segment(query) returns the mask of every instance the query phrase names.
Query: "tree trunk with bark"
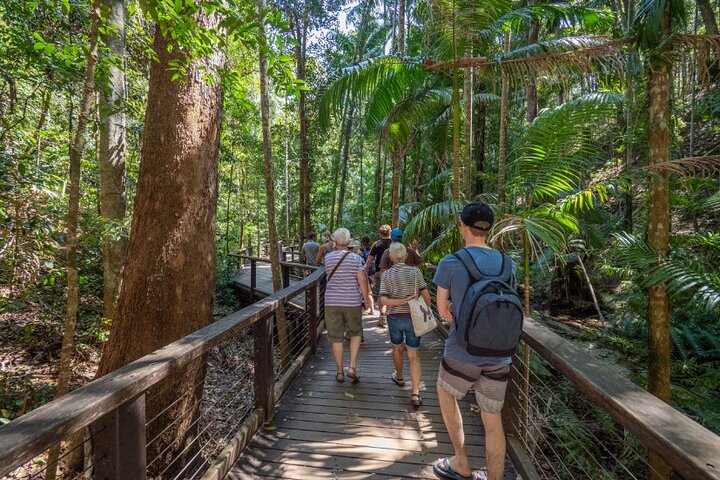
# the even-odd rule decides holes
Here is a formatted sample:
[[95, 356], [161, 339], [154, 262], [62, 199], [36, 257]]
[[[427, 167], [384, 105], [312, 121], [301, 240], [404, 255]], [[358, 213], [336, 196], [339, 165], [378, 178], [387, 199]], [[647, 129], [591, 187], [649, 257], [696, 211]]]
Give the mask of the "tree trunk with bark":
[[[298, 101], [300, 162], [299, 181], [300, 206], [299, 219], [299, 227], [300, 245], [303, 241], [305, 231], [312, 231], [312, 225], [310, 195], [311, 183], [309, 146], [308, 135], [307, 100], [306, 91], [300, 90]], [[294, 36], [297, 43], [295, 48], [296, 58], [296, 75], [299, 80], [306, 80], [306, 61], [308, 21], [307, 5], [302, 15], [293, 15]]]
[[718, 25], [714, 11], [712, 6], [709, 0], [698, 0], [697, 3], [706, 29], [706, 33], [710, 35], [719, 35]]
[[[77, 245], [80, 197], [81, 163], [85, 142], [85, 133], [92, 107], [92, 96], [95, 86], [95, 75], [98, 57], [98, 38], [100, 18], [100, 0], [93, 0], [91, 15], [91, 29], [89, 35], [89, 47], [87, 55], [87, 68], [83, 86], [81, 103], [73, 141], [69, 153], [69, 204], [66, 222], [67, 276], [67, 302], [66, 313], [55, 398], [68, 393], [74, 347], [74, 337], [76, 329], [79, 303], [79, 284], [77, 254]], [[50, 450], [47, 461], [46, 480], [53, 480], [56, 476], [60, 444]]]
[[[273, 175], [272, 142], [268, 80], [267, 43], [264, 26], [261, 20], [259, 39], [259, 67], [263, 149], [264, 165], [263, 172], [266, 194], [266, 204], [268, 227], [269, 255], [271, 264], [273, 291], [276, 292], [282, 290], [282, 281], [280, 265], [280, 256], [276, 223]], [[278, 342], [280, 350], [280, 362], [285, 367], [290, 361], [289, 342], [283, 309], [277, 309], [275, 316], [278, 334]], [[265, 0], [259, 0], [257, 10], [259, 19], [265, 8]]]
[[[671, 65], [664, 53], [665, 48], [650, 58], [649, 99], [649, 148], [648, 155], [649, 165], [652, 170], [649, 183], [648, 241], [661, 257], [667, 257], [670, 226], [669, 172], [665, 167], [670, 160], [671, 135], [670, 128], [671, 110], [670, 106], [671, 90]], [[665, 284], [659, 284], [650, 288], [648, 294], [649, 362], [648, 390], [662, 400], [669, 403], [671, 397], [670, 382], [670, 357], [671, 353], [669, 315], [670, 304]], [[651, 453], [649, 457], [650, 469], [649, 479], [664, 480], [670, 478], [670, 469], [657, 454]], [[670, 8], [666, 4], [662, 29], [662, 38], [668, 37], [670, 30]]]
[[342, 148], [342, 159], [340, 169], [340, 177], [336, 223], [336, 228], [343, 226], [344, 201], [346, 192], [347, 180], [349, 166], [350, 148], [350, 142], [352, 134], [352, 129], [354, 110], [354, 106], [351, 106], [344, 124], [342, 133], [343, 137]]
[[[405, 46], [405, 28], [406, 6], [406, 0], [398, 0], [397, 32], [397, 51], [398, 55], [402, 57], [405, 56], [406, 51]], [[368, 2], [369, 5], [372, 2]]]
[[[112, 27], [105, 30], [103, 41], [112, 55], [112, 62], [108, 69], [108, 75], [99, 91], [99, 114], [100, 214], [104, 221], [113, 224], [122, 223], [126, 209], [125, 184], [125, 74], [123, 69], [125, 54], [125, 9], [124, 0], [103, 0], [103, 7], [108, 15], [107, 24]], [[122, 266], [125, 260], [127, 241], [126, 236], [111, 232], [103, 237], [103, 316], [107, 319], [114, 319], [116, 302], [120, 284]]]
[[464, 112], [464, 139], [465, 149], [463, 185], [465, 198], [469, 200], [472, 196], [472, 191], [473, 151], [473, 67], [464, 68], [463, 104]]
[[[528, 76], [528, 82], [525, 88], [525, 93], [527, 108], [527, 122], [530, 123], [537, 117], [538, 111], [538, 103], [536, 81], [536, 77], [531, 71]], [[528, 45], [532, 45], [538, 42], [539, 38], [540, 24], [538, 20], [534, 19], [530, 21], [528, 36]], [[528, 6], [537, 5], [540, 0], [528, 0]]]
[[[487, 110], [485, 102], [480, 99], [477, 103], [476, 112], [473, 116], [473, 144], [474, 142], [473, 153], [476, 173], [475, 180], [475, 194], [483, 193], [484, 187], [482, 175], [485, 169], [485, 142], [487, 115]], [[480, 93], [485, 88], [481, 86], [477, 89]]]
[[393, 228], [399, 225], [400, 188], [401, 162], [403, 154], [403, 150], [400, 144], [396, 142], [395, 147], [392, 153], [392, 179], [391, 202], [392, 217], [391, 224]]
[[[185, 62], [182, 51], [158, 26], [155, 33], [154, 50], [158, 58], [151, 66], [140, 169], [126, 264], [115, 319], [100, 363], [98, 377], [108, 373], [209, 324], [212, 318], [216, 264], [215, 228], [217, 196], [217, 160], [219, 144], [221, 93], [219, 83], [211, 84], [202, 78], [222, 66], [223, 56], [217, 52], [209, 58], [190, 61], [183, 79], [172, 80], [176, 72], [168, 68], [176, 61]], [[147, 418], [159, 417], [147, 428], [148, 439], [157, 438], [148, 450], [148, 458], [160, 457], [150, 472], [155, 475], [167, 467], [167, 474], [176, 471], [185, 457], [194, 453], [192, 448], [183, 451], [195, 433], [194, 421], [197, 416], [205, 371], [204, 359], [199, 359], [147, 394]], [[193, 16], [197, 25], [209, 28], [216, 27], [219, 19], [201, 11]]]
[[[505, 73], [501, 73], [501, 88], [499, 130], [498, 167], [498, 177], [497, 181], [498, 195], [498, 204], [503, 204], [505, 201], [505, 188], [507, 145], [507, 123], [509, 96], [509, 79]], [[504, 51], [507, 53], [510, 47], [510, 34], [506, 33], [504, 39]]]

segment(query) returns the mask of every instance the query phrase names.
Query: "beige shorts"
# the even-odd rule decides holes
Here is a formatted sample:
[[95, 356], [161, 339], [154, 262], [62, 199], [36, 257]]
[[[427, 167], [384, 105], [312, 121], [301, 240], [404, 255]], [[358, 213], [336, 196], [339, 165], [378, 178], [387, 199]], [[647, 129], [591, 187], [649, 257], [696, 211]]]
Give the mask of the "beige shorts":
[[440, 366], [437, 384], [438, 388], [442, 388], [458, 400], [464, 398], [472, 387], [474, 389], [477, 402], [483, 412], [492, 413], [500, 413], [502, 409], [509, 377], [510, 365], [471, 365], [443, 358]]
[[339, 306], [325, 306], [325, 321], [328, 337], [331, 343], [338, 343], [343, 342], [345, 333], [350, 337], [362, 335], [362, 314], [360, 306], [353, 307]]

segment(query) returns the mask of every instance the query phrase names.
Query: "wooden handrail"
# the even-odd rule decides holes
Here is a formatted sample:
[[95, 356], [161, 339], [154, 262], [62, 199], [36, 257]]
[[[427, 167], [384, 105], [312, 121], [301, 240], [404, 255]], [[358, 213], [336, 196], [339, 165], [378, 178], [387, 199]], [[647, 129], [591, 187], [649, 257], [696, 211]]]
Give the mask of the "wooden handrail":
[[664, 461], [685, 478], [720, 480], [720, 438], [710, 431], [624, 377], [616, 373], [608, 366], [534, 320], [526, 318], [521, 338], [546, 361], [572, 382], [576, 387], [637, 437], [650, 449], [662, 457]]
[[180, 339], [86, 385], [28, 413], [0, 428], [0, 477], [5, 475], [48, 449], [74, 432], [86, 427], [125, 404], [131, 402], [148, 389], [189, 364], [226, 339], [252, 326], [258, 321], [266, 318], [292, 298], [305, 290], [315, 291], [325, 275], [324, 270], [317, 270], [301, 281]]

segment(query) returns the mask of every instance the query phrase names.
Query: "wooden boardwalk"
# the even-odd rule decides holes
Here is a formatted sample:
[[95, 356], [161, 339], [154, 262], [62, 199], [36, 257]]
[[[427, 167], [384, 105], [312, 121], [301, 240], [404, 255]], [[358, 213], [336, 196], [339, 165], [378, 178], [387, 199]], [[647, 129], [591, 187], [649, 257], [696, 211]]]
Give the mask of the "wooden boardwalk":
[[[322, 340], [317, 354], [305, 368], [278, 406], [272, 425], [261, 428], [225, 478], [235, 480], [275, 478], [291, 479], [396, 479], [435, 478], [431, 465], [438, 458], [451, 455], [453, 451], [440, 414], [435, 384], [443, 343], [437, 332], [427, 335], [421, 348], [423, 370], [421, 388], [423, 406], [416, 411], [410, 403], [410, 385], [407, 365], [405, 370], [406, 386], [400, 389], [389, 378], [392, 371], [391, 347], [387, 331], [376, 326], [377, 317], [365, 316], [365, 341], [361, 346], [358, 362], [359, 383], [351, 384], [348, 379], [343, 383], [336, 383], [334, 361], [325, 335]], [[461, 404], [470, 458], [475, 468], [484, 467], [484, 440], [479, 414], [471, 411], [473, 396], [469, 395]], [[505, 479], [518, 479], [514, 468], [508, 460]], [[346, 342], [345, 354], [347, 367], [348, 350]]]
[[[256, 263], [256, 280], [255, 291], [262, 296], [267, 296], [273, 294], [272, 280], [272, 276], [270, 264], [266, 263]], [[251, 269], [249, 265], [239, 269], [233, 277], [231, 282], [249, 291], [251, 283]], [[301, 293], [291, 301], [303, 309], [305, 304], [304, 293]], [[300, 280], [290, 275], [290, 284], [295, 284]]]

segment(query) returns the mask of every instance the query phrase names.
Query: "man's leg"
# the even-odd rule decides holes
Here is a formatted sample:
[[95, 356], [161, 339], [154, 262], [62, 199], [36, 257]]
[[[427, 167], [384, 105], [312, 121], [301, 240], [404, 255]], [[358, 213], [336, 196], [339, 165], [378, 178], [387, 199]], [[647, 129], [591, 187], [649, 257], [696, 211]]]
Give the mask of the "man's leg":
[[481, 416], [485, 432], [487, 469], [488, 474], [487, 476], [488, 480], [502, 480], [504, 473], [504, 469], [506, 449], [506, 441], [502, 421], [501, 413], [491, 413], [482, 411]]
[[466, 450], [463, 421], [457, 399], [450, 394], [438, 383], [438, 395], [440, 408], [446, 428], [455, 452], [455, 456], [449, 459], [449, 463], [452, 470], [457, 473], [464, 476], [469, 476], [471, 471], [467, 456]]

